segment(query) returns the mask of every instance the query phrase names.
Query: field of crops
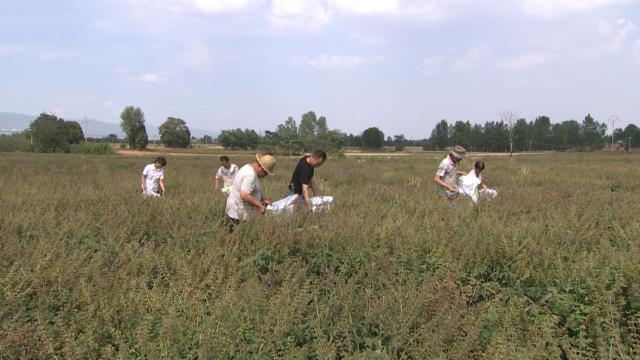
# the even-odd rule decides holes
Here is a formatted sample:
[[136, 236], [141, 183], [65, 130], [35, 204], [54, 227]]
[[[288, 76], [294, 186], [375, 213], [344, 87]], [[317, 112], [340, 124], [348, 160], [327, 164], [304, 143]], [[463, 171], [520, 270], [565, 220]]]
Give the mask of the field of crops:
[[[432, 179], [441, 155], [396, 157], [330, 158], [315, 174], [324, 194], [337, 198], [331, 213], [278, 219], [268, 216], [241, 225], [231, 236], [224, 229], [224, 197], [212, 191], [211, 177], [218, 164], [216, 157], [167, 157], [166, 181], [169, 197], [145, 200], [138, 192], [140, 171], [153, 158], [62, 154], [0, 154], [0, 358], [371, 358], [590, 358], [640, 358], [640, 168], [637, 154], [553, 154], [486, 158], [485, 180], [500, 192], [499, 199], [473, 207], [461, 200], [452, 208], [436, 194]], [[274, 199], [282, 198], [296, 159], [280, 157], [276, 175], [262, 180], [266, 195]], [[232, 159], [242, 166], [252, 156]], [[466, 160], [461, 167], [469, 169], [472, 161]]]

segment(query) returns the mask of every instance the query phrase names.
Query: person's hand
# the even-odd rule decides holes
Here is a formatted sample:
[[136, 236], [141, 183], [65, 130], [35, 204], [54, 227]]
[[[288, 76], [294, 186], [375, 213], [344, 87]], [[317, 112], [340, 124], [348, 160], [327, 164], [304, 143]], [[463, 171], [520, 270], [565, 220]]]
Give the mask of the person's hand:
[[263, 204], [259, 204], [259, 206], [257, 208], [258, 213], [263, 214], [265, 214], [266, 210], [266, 208]]
[[451, 186], [449, 186], [449, 191], [453, 193], [457, 191], [457, 189], [455, 187]]
[[261, 201], [264, 206], [267, 206], [272, 204], [272, 203], [269, 199], [265, 199]]

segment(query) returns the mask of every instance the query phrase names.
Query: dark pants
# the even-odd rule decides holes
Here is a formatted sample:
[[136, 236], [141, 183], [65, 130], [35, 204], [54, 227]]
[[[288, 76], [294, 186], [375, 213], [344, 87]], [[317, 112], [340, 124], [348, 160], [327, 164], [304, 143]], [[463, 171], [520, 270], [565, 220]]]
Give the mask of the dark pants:
[[235, 226], [239, 225], [241, 220], [233, 218], [229, 216], [227, 216], [227, 220], [229, 228], [229, 233], [232, 233], [234, 230]]

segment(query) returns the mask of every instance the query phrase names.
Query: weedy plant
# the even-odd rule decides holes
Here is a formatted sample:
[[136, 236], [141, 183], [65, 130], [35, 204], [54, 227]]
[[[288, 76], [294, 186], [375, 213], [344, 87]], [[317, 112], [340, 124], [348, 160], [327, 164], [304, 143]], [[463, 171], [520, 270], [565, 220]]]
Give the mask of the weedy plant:
[[[325, 193], [336, 198], [332, 211], [312, 216], [258, 217], [241, 225], [229, 236], [224, 223], [224, 196], [212, 190], [212, 176], [218, 165], [215, 157], [167, 157], [166, 182], [170, 197], [146, 200], [138, 191], [140, 170], [152, 159], [64, 154], [10, 154], [0, 156], [0, 358], [334, 358], [357, 357], [407, 358], [636, 358], [640, 356], [640, 279], [638, 166], [632, 166], [634, 155], [608, 154], [563, 154], [486, 158], [485, 179], [501, 193], [498, 199], [473, 207], [462, 199], [452, 207], [437, 195], [432, 180], [439, 158], [433, 155], [390, 158], [331, 158], [315, 174]], [[276, 175], [262, 180], [266, 194], [274, 199], [283, 198], [296, 158], [280, 157]], [[240, 166], [252, 158], [247, 155], [233, 157]], [[611, 183], [620, 184], [621, 191], [611, 192]], [[471, 169], [473, 159], [462, 164], [462, 169]]]

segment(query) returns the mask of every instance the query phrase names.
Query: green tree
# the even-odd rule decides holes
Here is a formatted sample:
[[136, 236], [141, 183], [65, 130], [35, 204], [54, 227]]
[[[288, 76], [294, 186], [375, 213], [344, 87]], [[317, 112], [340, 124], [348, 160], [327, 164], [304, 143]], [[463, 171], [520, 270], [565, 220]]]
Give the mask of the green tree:
[[623, 131], [622, 135], [622, 139], [628, 146], [629, 142], [632, 147], [640, 147], [640, 130], [636, 125], [632, 124], [629, 124]]
[[68, 151], [67, 128], [63, 119], [51, 114], [42, 113], [35, 120], [30, 123], [29, 132], [31, 134], [36, 151], [45, 152]]
[[533, 142], [536, 150], [547, 150], [554, 147], [550, 143], [551, 133], [551, 123], [549, 117], [545, 116], [538, 116], [533, 123]]
[[85, 141], [85, 137], [82, 129], [79, 123], [75, 121], [64, 121], [64, 125], [66, 132], [66, 139], [69, 144], [78, 144], [81, 142]]
[[583, 121], [580, 126], [580, 137], [582, 146], [589, 150], [593, 148], [600, 148], [604, 143], [604, 139], [607, 129], [607, 125], [596, 121], [588, 114]]
[[121, 127], [125, 135], [125, 141], [131, 149], [144, 149], [148, 144], [148, 136], [146, 131], [144, 114], [140, 108], [132, 106], [126, 106], [120, 114], [121, 122]]
[[298, 127], [293, 117], [289, 117], [283, 124], [278, 125], [276, 130], [277, 138], [278, 145], [282, 148], [288, 151], [290, 155], [300, 150], [300, 142], [298, 134]]
[[533, 125], [522, 118], [517, 120], [514, 126], [514, 151], [531, 151], [532, 147], [533, 135]]
[[200, 140], [201, 143], [206, 144], [213, 144], [213, 138], [209, 135], [204, 135]]
[[119, 142], [118, 136], [116, 134], [110, 133], [103, 139], [103, 141], [111, 143], [115, 143]]
[[451, 142], [456, 145], [460, 145], [466, 148], [469, 148], [471, 143], [471, 126], [470, 122], [457, 121], [452, 128], [451, 135]]
[[439, 150], [444, 149], [449, 145], [449, 132], [450, 134], [448, 122], [444, 119], [437, 123], [431, 133], [430, 140], [431, 144], [435, 150]]
[[385, 139], [384, 134], [381, 130], [376, 127], [373, 127], [365, 129], [361, 136], [362, 142], [362, 146], [366, 148], [376, 149], [380, 149], [384, 144]]
[[317, 119], [316, 114], [312, 111], [302, 114], [302, 118], [298, 128], [298, 132], [299, 138], [302, 142], [304, 144], [305, 150], [312, 148], [317, 134]]
[[191, 133], [185, 121], [179, 118], [168, 117], [166, 121], [158, 128], [160, 136], [160, 140], [162, 144], [169, 148], [186, 148], [190, 146], [191, 140]]

